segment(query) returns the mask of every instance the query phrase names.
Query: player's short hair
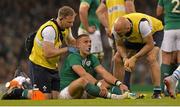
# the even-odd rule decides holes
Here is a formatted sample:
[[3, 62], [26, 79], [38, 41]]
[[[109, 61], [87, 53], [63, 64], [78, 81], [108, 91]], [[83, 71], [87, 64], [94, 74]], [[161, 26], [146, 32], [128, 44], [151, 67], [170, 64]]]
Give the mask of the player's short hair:
[[72, 16], [76, 14], [74, 10], [73, 8], [72, 10], [72, 8], [68, 6], [64, 6], [60, 8], [58, 12], [58, 17], [61, 17]]
[[90, 36], [87, 34], [81, 34], [77, 36], [76, 39], [77, 40], [81, 39], [79, 38]]

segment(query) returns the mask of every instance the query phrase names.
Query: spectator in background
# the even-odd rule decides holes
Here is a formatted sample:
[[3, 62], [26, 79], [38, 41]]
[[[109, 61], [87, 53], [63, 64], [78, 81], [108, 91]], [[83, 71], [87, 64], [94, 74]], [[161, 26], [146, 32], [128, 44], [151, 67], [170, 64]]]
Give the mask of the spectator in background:
[[57, 18], [56, 19], [52, 19], [43, 24], [38, 30], [35, 37], [33, 46], [32, 51], [29, 57], [30, 62], [29, 65], [30, 73], [30, 77], [32, 81], [32, 84], [35, 84], [39, 90], [43, 92], [45, 95], [46, 99], [57, 98], [59, 93], [59, 89], [60, 81], [58, 74], [58, 64], [61, 53], [62, 54], [66, 52], [72, 52], [76, 51], [76, 49], [72, 47], [66, 47], [62, 48], [63, 43], [68, 45], [73, 44], [75, 45], [75, 40], [72, 35], [71, 30], [76, 14], [74, 10], [70, 7], [66, 6], [64, 6], [59, 9]]
[[123, 62], [120, 62], [120, 57], [119, 53], [117, 53], [115, 54], [116, 49], [115, 48], [114, 37], [111, 32], [113, 25], [114, 21], [120, 16], [122, 16], [126, 14], [127, 13], [135, 12], [135, 7], [133, 2], [135, 1], [131, 0], [101, 0], [101, 2], [97, 10], [96, 9], [96, 13], [98, 17], [102, 24], [105, 28], [106, 33], [109, 38], [108, 39], [110, 45], [112, 49], [112, 51], [114, 58], [111, 60], [114, 62], [113, 67], [113, 74], [114, 76], [122, 81], [123, 81], [124, 73], [125, 72], [121, 72], [123, 67], [119, 66], [121, 65], [119, 64]]
[[[161, 73], [161, 82], [162, 80], [161, 86], [163, 90], [164, 91], [165, 91], [164, 88], [163, 79], [167, 76], [171, 75], [175, 69], [176, 69], [179, 64], [180, 66], [180, 4], [179, 6], [180, 1], [178, 0], [159, 0], [157, 8], [157, 16], [159, 16], [163, 14], [164, 12], [165, 16], [164, 14], [165, 23], [164, 38], [163, 40], [161, 50], [162, 48], [162, 56]], [[175, 57], [174, 59], [174, 54], [176, 54]], [[180, 84], [179, 86], [179, 91], [180, 89]], [[166, 94], [166, 93], [167, 92], [163, 93]]]
[[95, 12], [98, 7], [100, 3], [99, 0], [81, 0], [80, 6], [79, 9], [79, 14], [81, 23], [78, 31], [78, 35], [82, 34], [86, 34], [90, 35], [91, 41], [92, 42], [91, 49], [91, 53], [92, 53], [97, 56], [97, 59], [98, 57], [101, 62], [102, 60], [104, 55], [102, 43], [100, 31], [100, 23]]
[[114, 34], [116, 42], [117, 50], [120, 54], [123, 62], [124, 62], [125, 74], [128, 75], [124, 80], [126, 85], [129, 86], [130, 82], [130, 74], [134, 69], [136, 61], [139, 60], [140, 57], [145, 56], [149, 62], [150, 68], [151, 66], [152, 75], [152, 79], [154, 87], [154, 92], [152, 98], [159, 99], [161, 99], [160, 74], [160, 70], [159, 65], [157, 59], [157, 57], [163, 36], [163, 26], [161, 21], [145, 14], [139, 13], [130, 13], [132, 14], [125, 15], [122, 17], [120, 17], [115, 21], [112, 33]]

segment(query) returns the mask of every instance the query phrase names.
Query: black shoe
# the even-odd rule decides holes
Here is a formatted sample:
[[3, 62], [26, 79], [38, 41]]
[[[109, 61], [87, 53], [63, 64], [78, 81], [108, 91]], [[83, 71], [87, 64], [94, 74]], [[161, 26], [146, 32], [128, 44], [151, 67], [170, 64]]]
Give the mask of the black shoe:
[[153, 99], [161, 99], [162, 98], [161, 94], [155, 94], [155, 93], [150, 97]]
[[1, 99], [3, 100], [10, 99], [15, 99], [14, 96], [14, 90], [17, 88], [13, 88], [13, 89], [6, 90], [8, 91], [6, 93], [2, 95]]
[[19, 88], [14, 88], [10, 89], [3, 95], [1, 99], [4, 100], [9, 99], [11, 100], [16, 99], [24, 99], [22, 96], [23, 89]]

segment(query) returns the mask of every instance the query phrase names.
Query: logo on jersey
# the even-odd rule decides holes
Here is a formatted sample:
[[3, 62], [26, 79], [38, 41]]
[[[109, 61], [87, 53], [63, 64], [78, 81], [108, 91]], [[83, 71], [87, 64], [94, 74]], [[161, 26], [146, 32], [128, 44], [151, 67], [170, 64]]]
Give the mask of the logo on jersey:
[[86, 64], [88, 66], [90, 66], [91, 65], [91, 61], [87, 61]]
[[82, 60], [82, 66], [86, 66], [85, 65], [89, 67], [91, 65], [91, 61], [87, 61], [87, 59], [83, 59], [85, 60]]

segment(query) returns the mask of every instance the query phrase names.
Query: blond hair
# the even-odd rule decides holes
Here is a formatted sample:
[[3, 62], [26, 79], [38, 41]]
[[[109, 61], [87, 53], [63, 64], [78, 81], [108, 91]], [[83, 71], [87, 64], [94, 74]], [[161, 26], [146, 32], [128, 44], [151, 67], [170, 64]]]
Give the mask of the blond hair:
[[76, 14], [74, 10], [75, 9], [70, 8], [72, 7], [66, 6], [64, 6], [60, 8], [58, 12], [58, 17], [62, 17], [73, 16]]

